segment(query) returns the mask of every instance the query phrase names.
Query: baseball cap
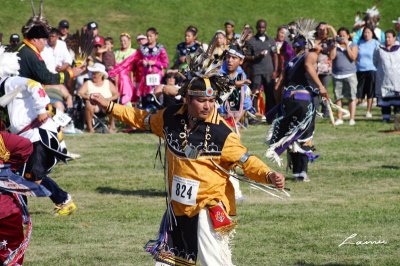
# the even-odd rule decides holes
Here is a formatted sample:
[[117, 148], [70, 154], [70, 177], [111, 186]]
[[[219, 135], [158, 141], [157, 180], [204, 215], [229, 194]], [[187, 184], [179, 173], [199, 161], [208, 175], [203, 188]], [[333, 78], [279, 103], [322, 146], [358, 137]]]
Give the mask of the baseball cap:
[[94, 38], [94, 42], [93, 44], [94, 46], [99, 45], [104, 45], [105, 43], [104, 38], [101, 36], [97, 36]]
[[93, 22], [89, 22], [87, 25], [87, 29], [89, 30], [93, 30], [97, 28], [98, 28], [98, 24], [96, 22], [92, 21]]
[[64, 19], [63, 21], [62, 19], [59, 23], [59, 28], [67, 28], [68, 30], [69, 26], [69, 22], [68, 21]]
[[15, 34], [11, 34], [10, 38], [10, 42], [14, 41], [15, 42], [19, 42], [20, 40], [20, 36], [18, 34], [14, 33]]
[[234, 21], [232, 20], [227, 20], [224, 25], [227, 26], [225, 25], [230, 25], [234, 27], [235, 25]]

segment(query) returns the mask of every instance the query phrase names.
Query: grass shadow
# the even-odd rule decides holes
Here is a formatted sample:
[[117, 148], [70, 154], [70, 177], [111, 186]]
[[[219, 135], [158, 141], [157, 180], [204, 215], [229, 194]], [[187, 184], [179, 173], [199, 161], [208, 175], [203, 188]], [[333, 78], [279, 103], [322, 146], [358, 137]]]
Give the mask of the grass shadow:
[[292, 265], [295, 266], [362, 266], [362, 264], [354, 264], [338, 263], [332, 263], [320, 264], [308, 263], [303, 261], [299, 261]]
[[400, 166], [388, 165], [382, 165], [381, 168], [386, 169], [395, 170], [399, 170], [400, 168]]
[[126, 190], [118, 189], [110, 187], [98, 187], [97, 186], [96, 191], [101, 194], [115, 194], [131, 196], [151, 197], [164, 197], [166, 196], [166, 192], [158, 190], [153, 189], [135, 190]]

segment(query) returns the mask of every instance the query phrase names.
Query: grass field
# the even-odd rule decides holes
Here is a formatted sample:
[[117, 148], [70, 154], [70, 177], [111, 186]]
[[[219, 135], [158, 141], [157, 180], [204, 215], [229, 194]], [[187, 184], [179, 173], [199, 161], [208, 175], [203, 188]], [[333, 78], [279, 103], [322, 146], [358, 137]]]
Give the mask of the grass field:
[[[277, 200], [241, 184], [247, 200], [238, 205], [238, 227], [233, 248], [235, 265], [302, 265], [306, 266], [327, 265], [399, 265], [400, 257], [400, 136], [382, 133], [394, 124], [381, 124], [376, 108], [374, 120], [363, 120], [364, 110], [359, 111], [355, 128], [345, 125], [334, 128], [325, 120], [318, 120], [315, 141], [321, 157], [310, 168], [311, 183], [295, 183], [288, 180], [287, 185], [291, 190], [292, 197], [284, 201]], [[92, 135], [85, 134], [66, 137], [70, 151], [81, 154], [83, 158], [55, 167], [52, 177], [73, 196], [78, 206], [77, 214], [69, 217], [53, 217], [50, 199], [30, 199], [29, 205], [34, 225], [31, 244], [26, 255], [25, 265], [42, 266], [67, 265], [153, 265], [152, 258], [143, 251], [144, 244], [155, 237], [165, 205], [161, 166], [154, 161], [158, 139], [148, 134], [136, 134]], [[54, 26], [63, 18], [69, 19], [72, 32], [93, 19], [99, 23], [101, 35], [115, 37], [117, 48], [119, 32], [142, 33], [152, 25], [159, 30], [159, 41], [166, 46], [169, 56], [173, 57], [176, 44], [183, 40], [183, 31], [191, 23], [200, 29], [199, 40], [207, 42], [216, 30], [222, 28], [226, 20], [233, 19], [239, 27], [246, 23], [254, 24], [258, 18], [267, 18], [269, 35], [273, 35], [277, 26], [302, 17], [311, 17], [319, 21], [325, 21], [336, 27], [345, 26], [351, 28], [355, 12], [365, 10], [377, 2], [382, 16], [380, 27], [385, 30], [393, 26], [391, 21], [400, 16], [398, 0], [367, 1], [363, 0], [309, 0], [199, 1], [167, 0], [157, 1], [131, 0], [72, 0], [68, 1], [46, 0], [44, 14]], [[0, 19], [0, 32], [4, 32], [3, 43], [7, 43], [10, 33], [18, 32], [31, 15], [30, 0], [1, 0]], [[266, 148], [263, 143], [267, 125], [258, 125], [243, 132], [243, 141], [252, 153], [262, 157]], [[358, 234], [348, 242], [364, 241], [384, 241], [388, 244], [339, 245], [352, 234]]]
[[[311, 165], [309, 173], [312, 181], [308, 183], [295, 183], [288, 180], [287, 185], [291, 190], [292, 197], [284, 201], [277, 200], [258, 191], [250, 190], [246, 184], [241, 184], [247, 199], [238, 206], [238, 226], [233, 249], [236, 265], [398, 265], [400, 260], [400, 232], [399, 228], [400, 212], [400, 193], [399, 182], [400, 172], [399, 135], [386, 134], [382, 131], [391, 129], [394, 124], [382, 124], [375, 111], [376, 118], [367, 121], [362, 118], [364, 111], [359, 112], [356, 127], [345, 125], [334, 128], [326, 120], [318, 119], [315, 142], [321, 157]], [[144, 244], [155, 236], [165, 207], [164, 190], [161, 167], [154, 160], [158, 139], [150, 134], [127, 134], [120, 133], [112, 135], [90, 134], [66, 136], [71, 151], [82, 154], [82, 158], [56, 167], [52, 176], [73, 195], [79, 209], [76, 214], [69, 217], [53, 217], [51, 213], [52, 205], [49, 199], [30, 199], [30, 207], [34, 228], [31, 245], [26, 255], [26, 265], [152, 265], [152, 258], [143, 251]], [[258, 125], [243, 132], [243, 141], [252, 153], [262, 157], [265, 150], [263, 140], [267, 125]], [[366, 241], [384, 241], [388, 244], [345, 245], [338, 246], [354, 233], [358, 235], [347, 242]]]

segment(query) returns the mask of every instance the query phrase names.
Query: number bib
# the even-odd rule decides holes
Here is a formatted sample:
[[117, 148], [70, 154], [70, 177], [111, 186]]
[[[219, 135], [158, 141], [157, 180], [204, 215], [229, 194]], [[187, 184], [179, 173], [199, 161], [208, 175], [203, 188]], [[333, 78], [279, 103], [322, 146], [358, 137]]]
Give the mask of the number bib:
[[183, 204], [192, 206], [196, 204], [196, 200], [199, 187], [200, 183], [199, 181], [189, 179], [173, 175], [173, 179], [171, 191], [171, 198], [175, 201]]
[[149, 86], [156, 86], [160, 85], [160, 75], [158, 74], [150, 74], [146, 75], [146, 85]]

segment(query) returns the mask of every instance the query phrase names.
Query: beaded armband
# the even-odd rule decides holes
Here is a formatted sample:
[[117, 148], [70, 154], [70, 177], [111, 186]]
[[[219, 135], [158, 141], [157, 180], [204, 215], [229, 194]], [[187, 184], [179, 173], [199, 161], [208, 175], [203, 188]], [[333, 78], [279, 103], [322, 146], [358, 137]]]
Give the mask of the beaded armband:
[[242, 166], [243, 166], [246, 161], [247, 161], [250, 156], [250, 154], [246, 152], [247, 153], [243, 154], [239, 160], [239, 165]]
[[114, 107], [114, 104], [116, 104], [112, 101], [110, 101], [110, 103], [107, 108], [106, 111], [107, 114], [110, 114], [112, 111]]

